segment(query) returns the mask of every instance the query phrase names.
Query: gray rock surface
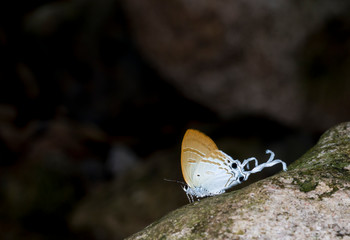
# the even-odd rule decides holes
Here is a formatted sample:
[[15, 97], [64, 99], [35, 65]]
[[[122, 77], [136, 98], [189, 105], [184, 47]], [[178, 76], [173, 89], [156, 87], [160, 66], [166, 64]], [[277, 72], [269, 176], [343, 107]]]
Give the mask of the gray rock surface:
[[262, 114], [294, 126], [301, 126], [322, 131], [339, 122], [349, 119], [350, 113], [343, 110], [350, 107], [348, 79], [350, 75], [349, 66], [350, 19], [349, 14], [350, 2], [341, 0], [331, 1], [324, 0], [315, 2], [305, 1], [273, 1], [250, 0], [227, 1], [223, 0], [213, 1], [199, 1], [177, 0], [166, 1], [152, 0], [143, 1], [135, 0], [123, 0], [123, 4], [130, 22], [131, 30], [142, 53], [161, 74], [168, 81], [178, 88], [186, 96], [208, 107], [225, 119], [240, 114]]
[[289, 166], [289, 170], [252, 184], [245, 188], [202, 200], [185, 206], [174, 211], [127, 239], [350, 239], [350, 121], [336, 126], [324, 133], [316, 145], [299, 159]]

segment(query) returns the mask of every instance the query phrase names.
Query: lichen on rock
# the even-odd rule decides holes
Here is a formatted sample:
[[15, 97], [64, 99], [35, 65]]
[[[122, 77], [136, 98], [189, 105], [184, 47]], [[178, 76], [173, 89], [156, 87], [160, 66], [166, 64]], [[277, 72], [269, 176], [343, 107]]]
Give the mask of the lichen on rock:
[[170, 213], [141, 231], [129, 237], [129, 239], [334, 239], [341, 238], [350, 240], [350, 122], [337, 125], [323, 134], [317, 144], [299, 159], [289, 166], [289, 170], [252, 184], [245, 188], [202, 200], [185, 206]]

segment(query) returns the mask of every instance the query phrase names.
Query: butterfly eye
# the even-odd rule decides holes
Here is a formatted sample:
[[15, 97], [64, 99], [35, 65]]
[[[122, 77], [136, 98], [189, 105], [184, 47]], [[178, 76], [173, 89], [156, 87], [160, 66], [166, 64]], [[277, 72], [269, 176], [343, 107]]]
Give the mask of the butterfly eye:
[[232, 163], [231, 167], [234, 169], [238, 168], [237, 167], [237, 164], [236, 163]]
[[241, 176], [240, 178], [239, 176], [239, 180], [241, 183], [244, 179], [245, 178]]

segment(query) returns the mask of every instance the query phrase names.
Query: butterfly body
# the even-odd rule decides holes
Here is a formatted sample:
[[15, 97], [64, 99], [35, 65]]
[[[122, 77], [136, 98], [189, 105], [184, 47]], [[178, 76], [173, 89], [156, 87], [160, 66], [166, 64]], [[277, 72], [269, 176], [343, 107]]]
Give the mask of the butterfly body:
[[[188, 129], [185, 135], [182, 143], [181, 160], [181, 164], [183, 176], [187, 185], [183, 188], [187, 195], [190, 202], [193, 202], [194, 197], [199, 198], [217, 195], [224, 193], [228, 189], [248, 179], [248, 177], [253, 171], [256, 172], [261, 171], [264, 166], [257, 164], [257, 160], [253, 158], [246, 159], [242, 164], [239, 160], [233, 160], [230, 156], [219, 150], [214, 142], [206, 135], [196, 130]], [[280, 160], [273, 160], [274, 154], [268, 150], [268, 153], [272, 153], [270, 159], [266, 164], [270, 166], [280, 163], [285, 164], [282, 166], [286, 169], [285, 163]], [[255, 168], [251, 171], [245, 171], [244, 166], [249, 167], [249, 162], [255, 161]]]

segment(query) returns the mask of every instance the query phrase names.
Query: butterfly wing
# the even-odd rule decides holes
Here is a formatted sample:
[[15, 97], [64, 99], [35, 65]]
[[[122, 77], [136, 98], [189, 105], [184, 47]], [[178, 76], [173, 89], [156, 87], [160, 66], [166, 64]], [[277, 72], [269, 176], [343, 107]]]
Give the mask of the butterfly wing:
[[232, 168], [231, 165], [233, 162], [232, 158], [223, 152], [219, 150], [213, 150], [203, 158], [201, 160], [197, 165], [196, 169], [193, 172], [192, 180], [194, 187], [200, 187], [204, 189], [212, 195], [220, 194], [226, 189], [232, 186], [232, 184], [236, 179], [235, 172]]
[[182, 142], [181, 159], [181, 165], [183, 176], [185, 181], [190, 188], [194, 187], [193, 180], [193, 175], [195, 170], [198, 166], [202, 159], [211, 152], [218, 149], [215, 143], [209, 137], [202, 133], [196, 130], [188, 129], [185, 134]]

